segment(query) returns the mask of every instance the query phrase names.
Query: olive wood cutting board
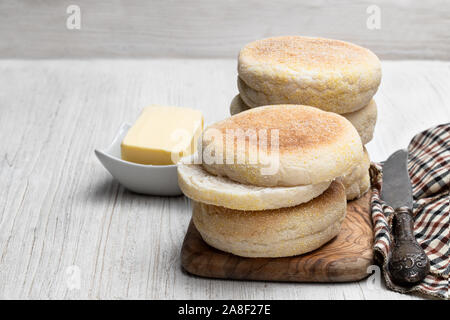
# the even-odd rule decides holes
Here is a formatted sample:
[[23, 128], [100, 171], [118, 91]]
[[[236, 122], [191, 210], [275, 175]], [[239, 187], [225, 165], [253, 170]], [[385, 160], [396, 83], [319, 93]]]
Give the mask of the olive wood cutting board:
[[362, 198], [349, 202], [347, 206], [347, 214], [342, 226], [342, 229], [338, 236], [320, 248], [312, 252], [297, 256], [281, 258], [244, 258], [215, 249], [205, 243], [191, 220], [181, 251], [181, 259], [182, 267], [188, 272], [198, 276], [214, 278], [248, 280], [304, 282], [336, 282], [357, 281], [368, 276], [368, 267], [373, 264], [373, 239], [372, 222], [370, 214], [370, 191]]

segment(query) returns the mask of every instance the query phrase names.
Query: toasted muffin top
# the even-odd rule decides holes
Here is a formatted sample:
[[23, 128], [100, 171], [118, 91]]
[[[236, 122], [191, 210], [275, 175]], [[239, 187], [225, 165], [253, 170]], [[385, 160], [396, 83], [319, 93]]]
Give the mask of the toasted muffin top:
[[342, 41], [330, 39], [295, 36], [283, 36], [254, 41], [248, 44], [240, 51], [239, 60], [245, 59], [247, 63], [253, 61], [259, 63], [264, 63], [282, 65], [294, 71], [314, 70], [327, 71], [352, 69], [355, 65], [379, 63], [378, 58], [369, 50], [354, 44]]
[[[280, 152], [313, 148], [317, 148], [325, 144], [333, 144], [339, 140], [349, 124], [344, 118], [336, 114], [323, 111], [319, 109], [307, 106], [297, 105], [275, 105], [255, 108], [235, 115], [225, 120], [219, 122], [209, 127], [221, 131], [224, 135], [231, 130], [234, 136], [235, 144], [239, 137], [245, 138], [246, 143], [260, 147], [267, 141], [268, 150], [272, 149], [272, 143], [271, 136], [274, 129], [278, 131], [278, 145]], [[250, 139], [252, 131], [258, 139]]]

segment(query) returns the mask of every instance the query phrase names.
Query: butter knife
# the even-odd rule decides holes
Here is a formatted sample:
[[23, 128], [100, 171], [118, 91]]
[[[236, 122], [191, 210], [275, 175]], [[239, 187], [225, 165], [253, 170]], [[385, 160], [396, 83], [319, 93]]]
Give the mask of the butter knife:
[[420, 246], [415, 238], [413, 228], [414, 222], [412, 212], [413, 205], [412, 190], [411, 184], [407, 168], [408, 152], [401, 149], [392, 154], [383, 165], [383, 180], [381, 198], [395, 210], [393, 221], [392, 232], [394, 241], [392, 245], [388, 263], [388, 270], [394, 283], [403, 286], [412, 286], [422, 281], [429, 272], [429, 261], [424, 251]]

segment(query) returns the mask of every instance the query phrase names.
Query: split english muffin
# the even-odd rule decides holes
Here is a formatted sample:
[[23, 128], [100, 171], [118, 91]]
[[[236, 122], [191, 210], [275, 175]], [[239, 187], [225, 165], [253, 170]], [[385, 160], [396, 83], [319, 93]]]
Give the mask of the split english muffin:
[[285, 36], [259, 40], [248, 44], [240, 51], [238, 62], [238, 86], [242, 99], [252, 108], [264, 105], [291, 104], [310, 105], [326, 111], [330, 111], [341, 114], [353, 112], [367, 106], [377, 90], [381, 80], [381, 65], [377, 57], [369, 50], [353, 44], [339, 40], [293, 36]]
[[204, 170], [201, 164], [193, 164], [189, 163], [191, 159], [186, 159], [178, 164], [178, 180], [180, 188], [187, 197], [196, 201], [208, 204], [239, 210], [260, 210], [275, 209], [294, 206], [309, 201], [323, 193], [329, 186], [331, 182], [327, 181], [312, 185], [297, 186], [289, 187], [262, 187], [239, 183], [224, 177], [213, 175]]
[[[344, 177], [349, 177], [351, 183], [360, 170], [365, 156], [359, 135], [350, 122], [338, 114], [303, 105], [278, 105], [260, 107], [245, 111], [212, 125], [205, 129], [199, 142], [199, 154], [177, 163], [179, 185], [184, 194], [193, 200], [193, 222], [205, 242], [220, 250], [244, 257], [282, 257], [302, 254], [316, 249], [328, 242], [338, 234], [346, 214], [346, 191], [343, 184]], [[270, 172], [262, 169], [276, 169]]]
[[[332, 180], [336, 178], [350, 173], [352, 169], [362, 161], [364, 155], [362, 143], [357, 131], [349, 121], [337, 114], [323, 111], [313, 107], [296, 105], [277, 105], [255, 108], [251, 109], [209, 126], [203, 133], [201, 144], [201, 150], [208, 150], [214, 155], [214, 161], [203, 157], [203, 168], [211, 174], [218, 176], [224, 176], [239, 183], [265, 187], [310, 185]], [[245, 149], [240, 150], [235, 138], [243, 138], [246, 144]], [[236, 136], [226, 135], [231, 131]], [[256, 157], [256, 161], [250, 161]]]
[[340, 232], [341, 226], [346, 214], [346, 197], [344, 187], [340, 182], [334, 181], [323, 194], [306, 203], [297, 206], [272, 210], [252, 211], [244, 211], [228, 209], [223, 207], [194, 202], [193, 207], [193, 222], [199, 232], [206, 243], [220, 250], [244, 257], [282, 257], [298, 255], [315, 250], [333, 238]]
[[[364, 145], [372, 140], [377, 119], [377, 106], [373, 98], [368, 105], [356, 111], [350, 113], [342, 114], [341, 115], [351, 122], [358, 132], [360, 136], [361, 140]], [[230, 106], [230, 114], [234, 115], [247, 110], [251, 109], [242, 99], [238, 93], [232, 100]]]

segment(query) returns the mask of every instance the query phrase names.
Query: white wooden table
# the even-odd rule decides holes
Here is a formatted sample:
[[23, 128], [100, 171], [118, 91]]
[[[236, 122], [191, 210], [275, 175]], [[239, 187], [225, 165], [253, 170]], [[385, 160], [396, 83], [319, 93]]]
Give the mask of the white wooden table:
[[[168, 198], [144, 196], [131, 193], [116, 183], [95, 158], [93, 149], [107, 146], [122, 122], [133, 122], [143, 106], [154, 103], [195, 107], [203, 110], [207, 124], [227, 117], [229, 102], [236, 93], [236, 60], [229, 60], [0, 60], [0, 298], [35, 298], [205, 299], [410, 299], [415, 297], [393, 293], [376, 282], [369, 288], [366, 280], [356, 283], [334, 284], [305, 284], [233, 281], [205, 279], [191, 276], [182, 271], [180, 265], [180, 249], [190, 217], [190, 203], [185, 197]], [[383, 160], [397, 148], [405, 147], [414, 134], [433, 125], [450, 121], [450, 62], [386, 61], [383, 65], [383, 81], [376, 98], [380, 110], [375, 139], [367, 146], [373, 161]]]

